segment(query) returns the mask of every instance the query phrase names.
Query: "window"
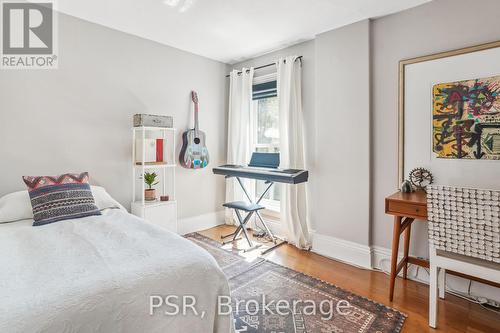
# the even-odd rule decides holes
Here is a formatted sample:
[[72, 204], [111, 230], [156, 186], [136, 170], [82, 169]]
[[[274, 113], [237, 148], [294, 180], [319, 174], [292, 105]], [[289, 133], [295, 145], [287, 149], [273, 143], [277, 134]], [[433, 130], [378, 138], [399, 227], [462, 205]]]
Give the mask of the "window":
[[[276, 80], [253, 85], [253, 128], [254, 150], [258, 152], [279, 152], [279, 109], [276, 88]], [[275, 184], [263, 198], [262, 204], [266, 206], [268, 215], [276, 215], [280, 209], [280, 184]], [[267, 186], [263, 181], [256, 181], [256, 196], [259, 197], [265, 190]]]

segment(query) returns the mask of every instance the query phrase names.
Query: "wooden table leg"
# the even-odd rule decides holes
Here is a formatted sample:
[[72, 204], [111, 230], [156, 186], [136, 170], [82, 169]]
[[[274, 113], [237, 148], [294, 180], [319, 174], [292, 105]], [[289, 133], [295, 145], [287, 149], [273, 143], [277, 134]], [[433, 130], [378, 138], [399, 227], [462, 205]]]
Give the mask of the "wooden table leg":
[[402, 216], [395, 216], [394, 219], [393, 233], [392, 248], [391, 262], [390, 285], [390, 295], [389, 297], [390, 301], [393, 301], [394, 290], [395, 284], [395, 280], [397, 275], [398, 255], [399, 242], [401, 230], [401, 226]]
[[404, 239], [404, 252], [405, 264], [403, 272], [403, 278], [406, 279], [407, 279], [408, 264], [409, 248], [410, 241], [411, 227], [411, 223], [410, 223], [405, 230]]

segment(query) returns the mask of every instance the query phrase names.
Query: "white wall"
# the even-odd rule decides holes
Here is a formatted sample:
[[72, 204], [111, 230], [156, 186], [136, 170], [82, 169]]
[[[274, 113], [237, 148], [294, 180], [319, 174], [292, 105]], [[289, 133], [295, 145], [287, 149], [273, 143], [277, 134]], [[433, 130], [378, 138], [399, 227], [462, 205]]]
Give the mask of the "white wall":
[[369, 238], [369, 183], [370, 162], [369, 158], [370, 110], [369, 36], [370, 24], [368, 19], [348, 26], [321, 34], [316, 37], [316, 106], [317, 110], [316, 125], [316, 176], [318, 180], [316, 191], [313, 195], [317, 211], [315, 224], [317, 233], [331, 236], [368, 246]]
[[[179, 134], [192, 124], [192, 112], [190, 108], [190, 89], [197, 89], [200, 100], [200, 123], [207, 136], [212, 166], [225, 162], [226, 122], [226, 65], [163, 45], [61, 14], [59, 22], [59, 70], [0, 71], [0, 195], [26, 188], [20, 176], [86, 171], [90, 173], [92, 183], [102, 185], [126, 207], [130, 206], [132, 181], [131, 164], [131, 139], [132, 116], [135, 112], [172, 115]], [[183, 218], [219, 211], [224, 199], [223, 179], [212, 174], [211, 168], [195, 171], [179, 168], [177, 170], [177, 193], [179, 218]]]

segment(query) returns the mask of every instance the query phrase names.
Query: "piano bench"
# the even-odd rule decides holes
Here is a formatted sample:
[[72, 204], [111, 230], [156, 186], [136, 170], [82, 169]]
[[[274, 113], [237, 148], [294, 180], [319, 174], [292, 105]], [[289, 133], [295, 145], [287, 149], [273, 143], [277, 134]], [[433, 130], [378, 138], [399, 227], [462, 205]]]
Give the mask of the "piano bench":
[[253, 203], [249, 203], [242, 201], [233, 201], [235, 202], [230, 202], [223, 204], [223, 206], [228, 208], [235, 209], [247, 212], [254, 212], [265, 208], [264, 206]]
[[[232, 241], [234, 242], [239, 236], [242, 231], [250, 247], [250, 249], [255, 248], [246, 230], [246, 225], [249, 220], [254, 213], [258, 213], [258, 211], [265, 208], [265, 207], [255, 203], [250, 203], [242, 201], [235, 201], [233, 202], [229, 202], [222, 205], [228, 208], [233, 209], [236, 214], [238, 219], [239, 225], [237, 229], [234, 234], [229, 235], [225, 236], [228, 237], [234, 235]], [[247, 213], [244, 219], [240, 211], [243, 211]], [[257, 247], [261, 245], [255, 246]]]

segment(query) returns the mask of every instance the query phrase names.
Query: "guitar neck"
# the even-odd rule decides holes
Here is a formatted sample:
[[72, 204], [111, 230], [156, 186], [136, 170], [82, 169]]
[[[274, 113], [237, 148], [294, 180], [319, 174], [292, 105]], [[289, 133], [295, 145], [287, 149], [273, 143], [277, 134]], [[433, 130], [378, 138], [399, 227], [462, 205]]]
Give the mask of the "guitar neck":
[[199, 126], [198, 113], [199, 109], [197, 101], [195, 104], [194, 102], [194, 123], [195, 121], [194, 127], [196, 136], [198, 136]]

